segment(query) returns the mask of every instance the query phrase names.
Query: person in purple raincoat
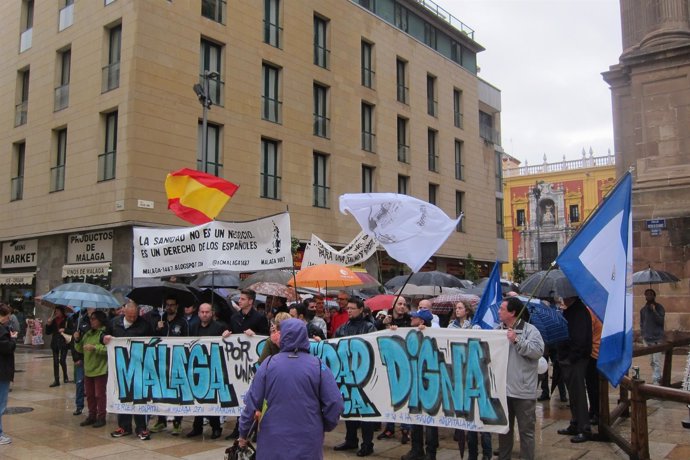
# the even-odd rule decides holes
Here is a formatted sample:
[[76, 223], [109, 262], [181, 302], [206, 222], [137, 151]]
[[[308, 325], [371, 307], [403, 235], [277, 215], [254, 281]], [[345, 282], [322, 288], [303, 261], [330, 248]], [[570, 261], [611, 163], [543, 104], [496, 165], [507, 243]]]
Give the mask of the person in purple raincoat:
[[253, 421], [266, 402], [266, 408], [260, 421], [257, 443], [257, 460], [267, 460], [285, 458], [285, 453], [290, 451], [290, 458], [311, 459], [323, 459], [324, 432], [331, 431], [336, 427], [343, 409], [343, 399], [332, 373], [319, 359], [309, 353], [309, 343], [304, 323], [296, 318], [280, 322], [280, 352], [264, 361], [255, 375], [244, 401], [245, 405], [240, 418], [240, 446], [244, 447]]

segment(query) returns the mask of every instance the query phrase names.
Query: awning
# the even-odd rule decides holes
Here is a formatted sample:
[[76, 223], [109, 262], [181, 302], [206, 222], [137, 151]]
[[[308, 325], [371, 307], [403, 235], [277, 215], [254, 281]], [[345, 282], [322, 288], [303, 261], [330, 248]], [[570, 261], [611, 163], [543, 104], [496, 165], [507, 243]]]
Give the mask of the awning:
[[109, 262], [103, 262], [105, 263], [83, 264], [72, 264], [64, 265], [62, 271], [62, 278], [71, 277], [100, 276], [107, 276], [111, 263]]
[[31, 285], [35, 276], [35, 272], [29, 272], [27, 273], [4, 274], [0, 274], [0, 285]]

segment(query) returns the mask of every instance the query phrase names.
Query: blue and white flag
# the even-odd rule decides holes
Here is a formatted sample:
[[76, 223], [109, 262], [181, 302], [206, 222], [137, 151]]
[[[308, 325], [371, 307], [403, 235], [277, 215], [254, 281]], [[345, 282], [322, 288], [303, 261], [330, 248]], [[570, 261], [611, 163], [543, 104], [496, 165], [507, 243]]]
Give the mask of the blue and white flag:
[[483, 329], [493, 329], [499, 324], [498, 311], [503, 298], [500, 280], [499, 269], [500, 263], [496, 261], [489, 278], [488, 282], [479, 302], [477, 309], [471, 321], [471, 326], [478, 325]]
[[344, 215], [347, 211], [354, 216], [364, 232], [374, 237], [392, 258], [409, 266], [413, 272], [417, 272], [444, 243], [456, 227], [462, 216], [452, 220], [438, 207], [429, 203], [407, 195], [390, 193], [367, 193], [365, 194], [344, 194], [340, 196], [340, 210]]
[[589, 306], [603, 323], [600, 350], [597, 367], [610, 383], [617, 386], [632, 364], [632, 222], [631, 201], [632, 179], [629, 171], [600, 205], [580, 230], [566, 246], [556, 260], [559, 266], [571, 282], [585, 304]]

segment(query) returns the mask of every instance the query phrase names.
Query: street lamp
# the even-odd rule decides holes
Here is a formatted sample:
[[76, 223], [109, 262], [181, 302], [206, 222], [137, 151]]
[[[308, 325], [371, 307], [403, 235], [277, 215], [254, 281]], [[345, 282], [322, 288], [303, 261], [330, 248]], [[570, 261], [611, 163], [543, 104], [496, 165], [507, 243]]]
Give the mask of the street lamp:
[[541, 192], [538, 182], [535, 182], [535, 185], [532, 190], [533, 195], [535, 199], [535, 220], [537, 232], [536, 251], [536, 255], [537, 271], [542, 269], [541, 268], [540, 231], [540, 207], [539, 203]]
[[207, 162], [208, 158], [207, 143], [207, 123], [208, 111], [212, 104], [212, 100], [209, 87], [209, 79], [218, 80], [220, 74], [214, 71], [204, 70], [202, 81], [203, 85], [198, 83], [193, 85], [193, 89], [197, 96], [203, 108], [202, 119], [202, 136], [201, 155], [202, 171], [207, 173]]

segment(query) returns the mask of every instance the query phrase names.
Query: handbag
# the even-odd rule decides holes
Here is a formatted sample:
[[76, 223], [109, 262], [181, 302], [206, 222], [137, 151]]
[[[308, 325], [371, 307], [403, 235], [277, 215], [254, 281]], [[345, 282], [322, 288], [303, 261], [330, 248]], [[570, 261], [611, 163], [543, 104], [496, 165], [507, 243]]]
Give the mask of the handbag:
[[67, 334], [63, 332], [59, 334], [61, 334], [65, 341], [66, 345], [69, 345], [71, 342], [73, 337], [72, 336], [72, 335]]
[[256, 449], [249, 440], [257, 427], [257, 423], [255, 419], [247, 435], [247, 445], [243, 448], [239, 446], [239, 441], [237, 438], [231, 447], [228, 447], [225, 451], [225, 460], [255, 460], [256, 456]]

